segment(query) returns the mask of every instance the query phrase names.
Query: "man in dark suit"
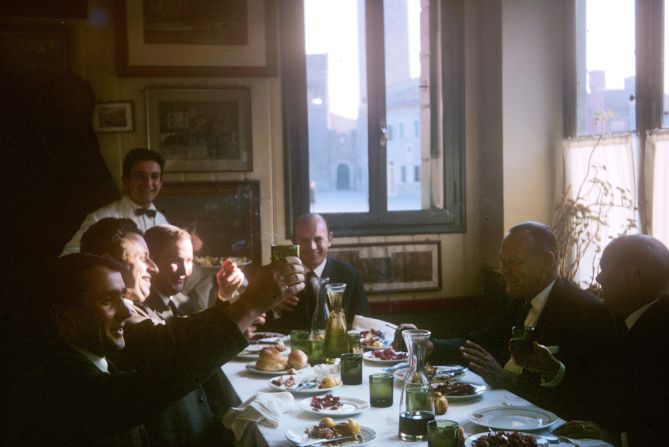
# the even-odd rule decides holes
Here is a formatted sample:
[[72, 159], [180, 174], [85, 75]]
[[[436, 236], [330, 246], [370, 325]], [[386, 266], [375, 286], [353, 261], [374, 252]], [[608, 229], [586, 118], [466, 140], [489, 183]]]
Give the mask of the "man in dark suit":
[[316, 302], [313, 286], [310, 279], [315, 276], [323, 278], [329, 278], [329, 283], [345, 283], [346, 287], [342, 302], [342, 307], [347, 318], [348, 327], [351, 327], [354, 315], [368, 315], [368, 304], [361, 275], [353, 266], [327, 256], [328, 250], [333, 241], [333, 233], [329, 231], [326, 220], [319, 214], [306, 214], [299, 217], [295, 222], [293, 233], [293, 243], [300, 246], [300, 257], [307, 272], [305, 290], [296, 296], [287, 298], [268, 317], [265, 329], [288, 334], [293, 329], [310, 330]]
[[[630, 447], [667, 445], [665, 424], [669, 415], [667, 408], [669, 397], [669, 249], [658, 240], [646, 235], [631, 235], [617, 238], [606, 246], [600, 262], [601, 271], [597, 278], [602, 288], [602, 297], [607, 307], [624, 320], [622, 340], [615, 350], [611, 348], [607, 351], [611, 361], [602, 365], [601, 393], [598, 397], [601, 407], [599, 412], [593, 413], [592, 418], [622, 435]], [[568, 436], [581, 437], [602, 437], [593, 434], [593, 424], [581, 421], [572, 421], [559, 428], [560, 432]]]
[[[589, 390], [596, 379], [598, 372], [594, 367], [593, 359], [598, 358], [615, 332], [614, 320], [601, 301], [593, 295], [558, 277], [557, 241], [551, 229], [545, 225], [535, 222], [525, 222], [510, 229], [500, 248], [501, 271], [508, 295], [513, 298], [500, 310], [498, 317], [482, 328], [462, 338], [444, 340], [434, 339], [430, 345], [432, 363], [463, 362], [493, 386], [511, 390], [539, 405], [552, 409], [565, 417], [583, 416], [589, 404]], [[534, 326], [534, 344], [530, 353], [522, 356], [511, 354], [509, 346], [513, 326]], [[397, 346], [401, 331], [413, 325], [400, 325], [396, 335]]]
[[[44, 313], [49, 313], [53, 330], [33, 352], [23, 353], [28, 365], [23, 371], [22, 380], [16, 384], [10, 422], [11, 430], [4, 434], [4, 445], [148, 445], [141, 423], [184, 395], [247, 345], [242, 333], [261, 313], [277, 305], [285, 294], [296, 294], [303, 288], [301, 266], [287, 262], [266, 267], [254, 286], [250, 286], [244, 299], [226, 306], [216, 306], [189, 318], [175, 319], [164, 325], [155, 325], [148, 319], [133, 327], [153, 344], [152, 358], [143, 368], [129, 372], [117, 372], [106, 356], [125, 348], [124, 327], [131, 314], [123, 298], [125, 287], [121, 274], [125, 267], [108, 257], [79, 253], [59, 258], [47, 282]], [[274, 276], [282, 277], [287, 287], [279, 289], [273, 284]]]

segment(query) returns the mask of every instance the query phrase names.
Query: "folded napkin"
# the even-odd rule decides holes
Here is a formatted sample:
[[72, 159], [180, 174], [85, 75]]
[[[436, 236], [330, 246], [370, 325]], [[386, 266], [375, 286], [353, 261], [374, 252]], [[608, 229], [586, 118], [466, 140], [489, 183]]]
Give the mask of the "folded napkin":
[[232, 430], [237, 441], [242, 441], [241, 444], [246, 446], [250, 440], [252, 446], [253, 440], [248, 438], [253, 436], [253, 430], [246, 430], [247, 426], [257, 423], [261, 423], [274, 428], [278, 427], [281, 415], [291, 409], [294, 401], [293, 395], [289, 392], [279, 392], [273, 393], [259, 392], [237, 407], [232, 407], [227, 410], [223, 417], [223, 422], [224, 426]]
[[359, 316], [361, 315], [355, 315], [352, 324], [352, 329], [363, 331], [372, 329], [379, 330], [383, 333], [386, 340], [392, 341], [394, 337], [395, 330], [386, 325], [397, 326], [386, 321], [369, 317]]

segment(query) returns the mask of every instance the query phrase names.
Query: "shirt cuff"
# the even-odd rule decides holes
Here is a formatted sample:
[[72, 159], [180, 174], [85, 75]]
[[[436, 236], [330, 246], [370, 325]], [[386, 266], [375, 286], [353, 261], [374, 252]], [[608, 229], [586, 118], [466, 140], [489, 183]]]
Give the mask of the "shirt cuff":
[[557, 386], [561, 383], [564, 378], [566, 369], [564, 363], [559, 362], [560, 365], [558, 370], [554, 377], [550, 381], [546, 381], [542, 375], [541, 380], [541, 386], [547, 388], [553, 388]]
[[226, 297], [219, 291], [218, 290], [217, 295], [219, 300], [223, 302], [234, 302], [239, 296], [240, 295], [238, 291], [235, 291], [231, 297]]

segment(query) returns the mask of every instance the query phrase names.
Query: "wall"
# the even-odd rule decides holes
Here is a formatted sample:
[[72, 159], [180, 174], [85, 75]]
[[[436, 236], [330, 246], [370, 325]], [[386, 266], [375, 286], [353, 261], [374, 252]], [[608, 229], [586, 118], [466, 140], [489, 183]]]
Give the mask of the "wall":
[[525, 219], [550, 223], [552, 219], [558, 181], [556, 175], [562, 169], [556, 154], [563, 131], [563, 36], [564, 24], [563, 3], [546, 0], [507, 0], [502, 3], [502, 59], [504, 206], [504, 230]]

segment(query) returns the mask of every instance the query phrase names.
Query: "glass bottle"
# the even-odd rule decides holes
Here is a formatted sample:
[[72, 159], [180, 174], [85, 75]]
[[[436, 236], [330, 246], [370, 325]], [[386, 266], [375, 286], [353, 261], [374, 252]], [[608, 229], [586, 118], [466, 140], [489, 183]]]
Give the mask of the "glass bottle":
[[341, 307], [346, 284], [342, 283], [333, 283], [325, 285], [329, 299], [330, 309], [325, 335], [324, 355], [326, 362], [332, 363], [343, 353], [349, 352], [348, 338], [345, 314]]
[[328, 308], [328, 293], [325, 286], [329, 283], [329, 278], [322, 278], [314, 275], [311, 279], [311, 282], [314, 293], [315, 301], [315, 305], [314, 312], [312, 317], [310, 338], [315, 339], [324, 339], [330, 312]]
[[405, 441], [418, 441], [427, 439], [427, 423], [435, 418], [434, 404], [430, 382], [424, 370], [427, 344], [432, 332], [425, 330], [413, 329], [403, 331], [402, 335], [408, 350], [410, 364], [405, 377], [400, 402], [399, 425], [399, 438]]

